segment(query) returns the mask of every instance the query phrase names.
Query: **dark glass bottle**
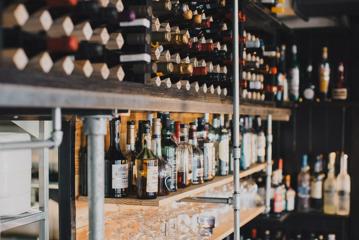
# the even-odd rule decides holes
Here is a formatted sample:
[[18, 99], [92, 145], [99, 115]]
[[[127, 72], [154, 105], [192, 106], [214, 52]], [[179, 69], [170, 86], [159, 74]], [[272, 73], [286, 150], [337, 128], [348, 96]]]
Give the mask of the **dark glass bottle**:
[[81, 135], [81, 140], [79, 153], [80, 165], [80, 195], [85, 196], [89, 195], [88, 194], [88, 186], [87, 182], [88, 180], [88, 176], [87, 172], [88, 172], [87, 156], [88, 158], [87, 149], [87, 138], [83, 132]]
[[110, 147], [106, 153], [105, 176], [105, 193], [107, 189], [108, 197], [120, 198], [128, 196], [128, 178], [129, 166], [127, 158], [122, 154], [120, 147], [120, 131], [119, 133], [120, 125], [120, 117], [114, 117], [110, 122]]
[[313, 101], [315, 96], [315, 84], [313, 80], [312, 72], [313, 68], [311, 63], [309, 64], [308, 65], [306, 71], [306, 78], [308, 81], [305, 86], [303, 92], [303, 96], [304, 100], [311, 101]]
[[137, 197], [141, 199], [153, 199], [157, 198], [158, 186], [158, 160], [154, 153], [151, 150], [151, 139], [150, 122], [146, 120], [139, 122], [139, 128], [142, 133], [138, 142], [142, 144], [140, 153], [139, 153], [136, 158], [137, 178], [136, 183], [137, 191]]
[[177, 191], [177, 170], [176, 151], [177, 145], [173, 138], [172, 134], [172, 129], [174, 129], [174, 122], [172, 121], [168, 118], [166, 118], [165, 123], [166, 125], [163, 131], [162, 152], [162, 156], [167, 163], [169, 164], [170, 168], [170, 185], [169, 187], [171, 192]]
[[314, 164], [314, 172], [312, 176], [311, 183], [311, 189], [310, 193], [311, 197], [310, 203], [311, 207], [315, 209], [320, 210], [323, 208], [323, 182], [325, 175], [323, 172], [323, 155], [318, 155]]
[[127, 146], [127, 151], [126, 155], [129, 162], [129, 192], [133, 195], [136, 191], [136, 173], [137, 173], [135, 161], [136, 157], [135, 144], [135, 121], [132, 120], [127, 122]]
[[178, 147], [177, 146], [176, 153], [178, 177], [177, 183], [179, 188], [184, 188], [190, 185], [191, 184], [192, 170], [192, 151], [193, 153], [192, 147], [188, 142], [188, 126], [185, 124], [180, 124], [180, 135]]
[[197, 136], [197, 132], [196, 134], [197, 128], [195, 124], [196, 123], [191, 123], [190, 126], [189, 136], [189, 140], [193, 150], [192, 155], [192, 176], [191, 178], [192, 184], [200, 184], [204, 182], [203, 177], [203, 154], [202, 150], [198, 147]]

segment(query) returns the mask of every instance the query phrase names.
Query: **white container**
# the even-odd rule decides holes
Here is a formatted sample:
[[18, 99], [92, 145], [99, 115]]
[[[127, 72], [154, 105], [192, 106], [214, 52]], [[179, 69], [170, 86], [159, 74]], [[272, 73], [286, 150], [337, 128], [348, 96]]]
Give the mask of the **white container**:
[[[20, 150], [0, 151], [0, 216], [9, 216], [19, 214], [28, 211], [31, 207], [31, 149], [26, 149], [24, 150]], [[0, 144], [7, 142], [30, 141], [30, 135], [25, 133], [8, 133], [2, 132], [0, 135]]]

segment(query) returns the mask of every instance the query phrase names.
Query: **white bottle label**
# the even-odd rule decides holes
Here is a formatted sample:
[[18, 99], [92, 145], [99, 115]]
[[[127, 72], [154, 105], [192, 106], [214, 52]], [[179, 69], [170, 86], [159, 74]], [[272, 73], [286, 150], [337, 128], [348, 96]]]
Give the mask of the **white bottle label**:
[[319, 181], [315, 180], [311, 182], [311, 197], [315, 199], [322, 199], [322, 181]]
[[147, 179], [146, 188], [146, 192], [150, 193], [157, 192], [158, 190], [158, 166], [147, 166]]
[[119, 189], [128, 188], [128, 164], [113, 164], [112, 167], [112, 189]]
[[305, 99], [310, 100], [312, 100], [314, 98], [315, 92], [314, 94], [314, 89], [312, 88], [306, 88], [303, 93]]
[[290, 72], [291, 76], [290, 89], [289, 87], [290, 94], [296, 98], [294, 99], [298, 99], [299, 97], [299, 68], [295, 67], [296, 68], [292, 68]]

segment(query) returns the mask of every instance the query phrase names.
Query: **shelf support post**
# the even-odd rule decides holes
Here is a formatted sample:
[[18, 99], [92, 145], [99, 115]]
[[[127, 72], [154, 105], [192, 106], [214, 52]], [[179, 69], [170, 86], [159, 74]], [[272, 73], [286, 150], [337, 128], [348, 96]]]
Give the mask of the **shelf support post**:
[[104, 137], [107, 131], [106, 127], [106, 123], [107, 117], [103, 115], [99, 116], [93, 115], [95, 116], [85, 116], [85, 133], [88, 137], [88, 184], [89, 206], [89, 239], [92, 240], [104, 239], [104, 154]]
[[266, 171], [266, 186], [265, 205], [265, 213], [268, 214], [270, 213], [270, 206], [271, 190], [271, 186], [272, 166], [272, 144], [273, 140], [272, 129], [272, 116], [273, 115], [269, 114], [267, 120], [267, 147], [266, 160], [267, 164]]
[[240, 34], [243, 35], [243, 24], [240, 23], [239, 16], [239, 2], [243, 1], [233, 0], [233, 21], [233, 33], [234, 37], [233, 50], [233, 168], [234, 166], [233, 173], [234, 186], [233, 199], [234, 221], [234, 240], [240, 240], [240, 151], [240, 131], [239, 129], [240, 107], [239, 103], [240, 87], [239, 83], [242, 69], [241, 69], [239, 61], [239, 56], [243, 49], [243, 44], [239, 41], [240, 37]]

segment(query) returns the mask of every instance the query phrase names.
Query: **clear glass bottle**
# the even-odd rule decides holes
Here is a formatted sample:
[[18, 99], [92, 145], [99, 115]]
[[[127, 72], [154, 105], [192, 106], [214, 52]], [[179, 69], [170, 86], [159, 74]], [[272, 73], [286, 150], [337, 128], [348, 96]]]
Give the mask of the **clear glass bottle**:
[[136, 158], [135, 143], [135, 121], [131, 120], [127, 122], [127, 133], [126, 156], [129, 162], [129, 191], [132, 195], [136, 193], [136, 179], [137, 171], [135, 162]]
[[299, 92], [300, 80], [300, 76], [299, 63], [297, 57], [297, 47], [296, 45], [292, 45], [292, 59], [290, 69], [290, 83], [289, 85], [290, 99], [295, 102], [299, 100]]
[[241, 123], [242, 123], [241, 126], [242, 139], [241, 150], [241, 169], [245, 170], [249, 168], [251, 164], [251, 133], [249, 127], [249, 118], [247, 117], [243, 117]]
[[184, 188], [190, 185], [191, 184], [192, 170], [192, 160], [193, 152], [192, 147], [188, 142], [188, 126], [185, 124], [180, 124], [180, 137], [178, 146], [176, 151], [177, 167], [177, 171], [178, 171], [177, 175], [178, 179], [177, 182], [178, 188]]
[[162, 156], [161, 134], [161, 119], [159, 118], [153, 118], [152, 123], [152, 129], [153, 127], [152, 136], [152, 145], [151, 143], [153, 153], [155, 154], [158, 159], [158, 195], [160, 196], [164, 196], [169, 194], [170, 189], [170, 185], [171, 169], [168, 163]]
[[297, 194], [298, 198], [297, 205], [297, 210], [300, 211], [308, 211], [310, 207], [310, 174], [309, 172], [310, 168], [308, 165], [308, 155], [303, 155], [302, 161], [302, 165], [300, 173], [298, 175], [298, 185]]
[[341, 154], [340, 165], [340, 172], [336, 179], [337, 191], [337, 198], [338, 202], [337, 209], [337, 214], [340, 215], [349, 215], [350, 211], [350, 198], [351, 184], [351, 180], [349, 175], [347, 172], [347, 163], [348, 155], [343, 153]]
[[286, 191], [286, 211], [289, 212], [294, 211], [295, 207], [295, 198], [296, 194], [294, 190], [291, 187], [291, 177], [290, 175], [286, 175], [285, 179]]
[[323, 197], [324, 207], [324, 213], [327, 214], [335, 214], [336, 212], [337, 201], [336, 197], [336, 188], [335, 167], [335, 163], [336, 153], [332, 151], [329, 155], [328, 172], [327, 177], [324, 182], [324, 193]]
[[162, 157], [166, 160], [170, 167], [170, 183], [169, 187], [171, 192], [173, 192], [177, 191], [177, 170], [176, 151], [177, 145], [173, 137], [174, 122], [167, 118], [165, 122], [166, 125], [164, 131], [163, 129], [163, 134], [164, 138], [162, 142]]
[[261, 119], [258, 115], [256, 118], [256, 125], [257, 143], [256, 145], [257, 149], [257, 162], [262, 163], [266, 162], [265, 161], [266, 140], [266, 137], [263, 128]]
[[323, 47], [322, 52], [322, 59], [319, 68], [319, 90], [320, 98], [321, 100], [325, 100], [328, 98], [328, 94], [330, 81], [330, 65], [328, 59], [328, 49], [327, 47]]
[[213, 142], [209, 141], [208, 136], [208, 128], [206, 128], [206, 123], [204, 118], [198, 118], [197, 138], [200, 149], [203, 151], [204, 157], [204, 173], [203, 178], [204, 176], [204, 181], [209, 181], [215, 178], [213, 170], [214, 166], [214, 146]]
[[220, 122], [219, 141], [218, 153], [219, 163], [219, 168], [218, 175], [223, 176], [225, 176], [229, 174], [229, 134], [227, 129], [224, 125], [224, 116], [222, 113], [220, 116]]
[[191, 177], [192, 184], [200, 184], [204, 182], [203, 177], [203, 154], [202, 150], [198, 147], [197, 135], [196, 131], [198, 130], [194, 122], [190, 124], [189, 137], [189, 142], [192, 146], [193, 150], [192, 163], [192, 179]]
[[126, 157], [122, 153], [120, 146], [120, 131], [119, 133], [120, 125], [120, 118], [115, 116], [110, 122], [110, 146], [106, 154], [106, 165], [105, 173], [108, 175], [105, 175], [105, 189], [107, 189], [108, 197], [119, 198], [126, 197], [128, 194], [128, 183], [129, 163]]
[[136, 184], [137, 192], [137, 197], [141, 199], [152, 199], [157, 198], [158, 188], [158, 160], [154, 153], [152, 152], [151, 147], [151, 132], [150, 121], [145, 120], [139, 122], [139, 128], [143, 136], [139, 138], [142, 143], [142, 149], [136, 158], [137, 178], [137, 186]]
[[212, 125], [208, 125], [209, 127], [209, 140], [213, 142], [214, 144], [215, 162], [215, 174], [218, 174], [219, 172], [219, 149], [220, 131], [220, 122], [218, 118], [214, 116], [212, 121]]
[[314, 169], [311, 181], [311, 208], [321, 210], [323, 206], [323, 181], [325, 177], [325, 175], [323, 171], [323, 157], [322, 155], [318, 155], [317, 157], [314, 165]]

